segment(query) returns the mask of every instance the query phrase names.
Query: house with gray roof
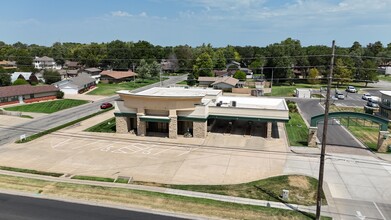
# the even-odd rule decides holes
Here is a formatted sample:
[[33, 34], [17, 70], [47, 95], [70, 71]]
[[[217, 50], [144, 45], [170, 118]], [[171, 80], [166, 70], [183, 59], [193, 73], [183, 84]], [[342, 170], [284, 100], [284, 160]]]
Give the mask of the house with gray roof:
[[96, 85], [96, 80], [87, 74], [82, 73], [75, 77], [68, 79], [63, 80], [59, 82], [54, 83], [53, 85], [60, 89], [65, 94], [77, 94], [82, 93], [87, 91]]

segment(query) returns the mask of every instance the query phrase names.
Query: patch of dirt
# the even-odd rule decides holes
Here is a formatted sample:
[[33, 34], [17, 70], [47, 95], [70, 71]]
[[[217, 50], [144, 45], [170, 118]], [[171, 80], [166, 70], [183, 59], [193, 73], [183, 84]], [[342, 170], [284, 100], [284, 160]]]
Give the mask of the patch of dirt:
[[307, 178], [308, 177], [302, 176], [289, 176], [288, 178], [290, 186], [295, 187], [302, 189], [307, 190], [310, 188], [310, 184]]

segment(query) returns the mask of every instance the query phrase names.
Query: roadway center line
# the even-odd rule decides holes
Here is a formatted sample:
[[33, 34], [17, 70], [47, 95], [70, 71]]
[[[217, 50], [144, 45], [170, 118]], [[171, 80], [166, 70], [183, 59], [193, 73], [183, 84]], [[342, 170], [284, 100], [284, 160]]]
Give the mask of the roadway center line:
[[379, 208], [375, 202], [373, 202], [373, 203], [380, 214], [384, 220], [387, 220]]

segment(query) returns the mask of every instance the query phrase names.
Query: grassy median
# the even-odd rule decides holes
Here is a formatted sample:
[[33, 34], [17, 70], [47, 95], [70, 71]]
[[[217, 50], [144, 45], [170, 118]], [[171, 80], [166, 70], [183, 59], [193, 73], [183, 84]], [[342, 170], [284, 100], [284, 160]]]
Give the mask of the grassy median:
[[314, 219], [314, 215], [295, 211], [248, 205], [244, 205], [198, 198], [179, 196], [155, 192], [96, 186], [85, 185], [64, 183], [55, 182], [0, 175], [0, 188], [4, 189], [15, 190], [52, 196], [67, 198], [72, 198], [94, 202], [102, 202], [121, 205], [131, 207], [135, 207], [181, 213], [193, 214], [207, 216], [229, 219]]
[[132, 90], [145, 86], [158, 82], [159, 82], [159, 80], [153, 79], [146, 79], [144, 80], [137, 80], [133, 82], [129, 82], [113, 83], [112, 84], [106, 83], [100, 83], [96, 86], [97, 88], [86, 94], [88, 95], [100, 95], [107, 96], [116, 94], [116, 91], [123, 90]]
[[45, 113], [49, 114], [52, 113], [62, 110], [78, 106], [84, 104], [88, 103], [88, 101], [82, 100], [66, 99], [62, 99], [60, 100], [50, 101], [37, 103], [22, 105], [21, 105], [5, 108], [5, 110], [10, 111], [28, 112]]

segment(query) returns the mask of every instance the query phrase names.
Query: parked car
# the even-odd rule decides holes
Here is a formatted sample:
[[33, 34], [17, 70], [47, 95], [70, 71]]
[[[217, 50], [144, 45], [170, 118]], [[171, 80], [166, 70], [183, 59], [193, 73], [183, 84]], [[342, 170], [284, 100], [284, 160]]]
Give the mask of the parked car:
[[342, 92], [338, 91], [336, 91], [335, 96], [337, 99], [344, 99], [345, 97], [345, 96]]
[[368, 100], [369, 97], [370, 99], [371, 95], [372, 94], [366, 93], [364, 95], [363, 93], [362, 99], [364, 100]]
[[349, 86], [346, 88], [346, 92], [355, 93], [357, 93], [357, 91], [355, 87], [353, 86]]
[[110, 103], [104, 103], [102, 104], [101, 104], [100, 108], [103, 109], [111, 108], [113, 105]]
[[377, 108], [379, 108], [379, 105], [378, 104], [374, 102], [368, 101], [367, 104], [368, 107]]
[[371, 102], [376, 103], [380, 102], [380, 98], [376, 96], [370, 96], [372, 97], [368, 97], [367, 100]]

